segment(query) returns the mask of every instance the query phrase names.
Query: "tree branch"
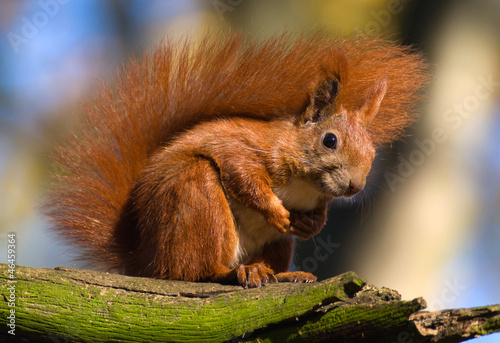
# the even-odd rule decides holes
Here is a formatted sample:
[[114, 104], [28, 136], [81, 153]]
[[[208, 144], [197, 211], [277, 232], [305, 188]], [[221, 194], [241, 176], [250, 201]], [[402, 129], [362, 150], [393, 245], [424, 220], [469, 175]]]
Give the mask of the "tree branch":
[[[396, 291], [366, 285], [365, 281], [351, 272], [314, 284], [270, 284], [260, 289], [244, 289], [240, 287], [206, 283], [194, 283], [137, 278], [85, 270], [76, 270], [64, 268], [40, 269], [16, 266], [15, 279], [10, 281], [7, 265], [1, 265], [2, 274], [0, 280], [4, 301], [0, 303], [0, 317], [9, 324], [10, 309], [15, 309], [15, 337], [40, 342], [68, 341], [91, 342], [121, 341], [126, 342], [201, 342], [242, 341], [265, 342], [327, 342], [458, 342], [477, 336], [500, 331], [500, 305], [480, 308], [442, 311], [428, 313], [420, 310], [426, 306], [421, 298], [408, 301], [402, 300]], [[9, 288], [15, 284], [15, 307], [8, 306], [11, 295]], [[0, 338], [13, 338], [6, 330], [0, 333]]]

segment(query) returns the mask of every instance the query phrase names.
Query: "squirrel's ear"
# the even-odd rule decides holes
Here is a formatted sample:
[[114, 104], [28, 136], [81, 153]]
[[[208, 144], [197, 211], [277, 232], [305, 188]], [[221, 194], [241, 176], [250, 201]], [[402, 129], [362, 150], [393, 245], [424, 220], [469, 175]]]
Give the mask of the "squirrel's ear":
[[374, 118], [377, 114], [380, 108], [381, 103], [386, 93], [387, 89], [387, 81], [384, 77], [375, 85], [367, 101], [361, 109], [360, 113], [360, 117], [361, 121], [365, 127], [368, 127]]
[[335, 78], [327, 78], [318, 85], [311, 95], [309, 105], [305, 111], [302, 115], [301, 121], [302, 123], [311, 122], [318, 122], [322, 116], [322, 112], [326, 107], [331, 106], [330, 112], [334, 112], [336, 99], [340, 91], [341, 86], [339, 81]]

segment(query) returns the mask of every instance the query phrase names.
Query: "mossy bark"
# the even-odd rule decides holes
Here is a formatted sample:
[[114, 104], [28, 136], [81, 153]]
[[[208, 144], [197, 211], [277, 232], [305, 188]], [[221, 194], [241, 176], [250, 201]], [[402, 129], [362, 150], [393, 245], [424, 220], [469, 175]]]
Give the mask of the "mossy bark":
[[[422, 298], [404, 302], [396, 291], [367, 286], [365, 281], [351, 272], [314, 284], [295, 284], [291, 283], [269, 284], [259, 289], [244, 289], [240, 287], [206, 283], [194, 283], [137, 278], [85, 270], [74, 270], [65, 268], [43, 269], [15, 266], [15, 336], [35, 341], [108, 342], [208, 342], [236, 341], [277, 342], [365, 341], [370, 342], [430, 342], [438, 336], [446, 342], [457, 342], [477, 335], [488, 334], [500, 330], [500, 306], [492, 306], [479, 309], [455, 310], [455, 316], [444, 311], [429, 313], [419, 311], [426, 305]], [[4, 301], [0, 303], [0, 322], [6, 321], [12, 307], [8, 307], [10, 281], [6, 265], [0, 265], [1, 271], [0, 280]], [[8, 327], [4, 325], [0, 337], [14, 338], [7, 333]], [[441, 324], [438, 329], [429, 323]], [[465, 317], [471, 323], [467, 327]]]

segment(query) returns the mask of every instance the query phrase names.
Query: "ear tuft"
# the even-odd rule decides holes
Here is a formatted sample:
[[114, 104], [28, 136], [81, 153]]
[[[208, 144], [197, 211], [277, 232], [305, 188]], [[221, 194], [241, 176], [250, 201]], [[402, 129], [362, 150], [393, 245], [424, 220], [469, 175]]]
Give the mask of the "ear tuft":
[[341, 85], [337, 78], [332, 77], [328, 77], [319, 84], [312, 93], [310, 99], [309, 105], [306, 110], [303, 114], [301, 118], [302, 123], [310, 122], [314, 123], [320, 121], [322, 116], [322, 112], [327, 106], [332, 106], [331, 112], [335, 111], [336, 100], [340, 92]]
[[337, 79], [333, 78], [328, 78], [320, 83], [313, 93], [312, 96], [311, 102], [315, 109], [315, 110], [320, 111], [324, 109], [327, 106], [333, 103], [340, 91], [340, 83]]

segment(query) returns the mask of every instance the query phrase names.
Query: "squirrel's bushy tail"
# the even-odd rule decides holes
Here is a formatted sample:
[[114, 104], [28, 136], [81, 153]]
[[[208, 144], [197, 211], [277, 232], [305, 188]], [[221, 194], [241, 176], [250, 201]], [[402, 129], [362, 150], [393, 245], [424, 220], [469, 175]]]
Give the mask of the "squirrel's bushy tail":
[[383, 77], [387, 79], [388, 90], [379, 114], [370, 127], [374, 142], [381, 143], [395, 139], [413, 118], [409, 111], [416, 100], [416, 95], [425, 80], [424, 65], [419, 55], [380, 39], [325, 39], [317, 37], [293, 38], [287, 35], [279, 36], [258, 44], [239, 35], [228, 35], [223, 38], [214, 36], [206, 38], [197, 45], [192, 45], [188, 40], [164, 44], [138, 61], [129, 62], [112, 82], [101, 85], [95, 96], [84, 104], [81, 120], [73, 132], [56, 147], [54, 154], [55, 172], [44, 211], [52, 218], [55, 231], [70, 243], [81, 247], [85, 258], [108, 268], [119, 268], [130, 248], [120, 238], [120, 223], [126, 214], [126, 205], [132, 188], [152, 153], [177, 135], [197, 123], [214, 117], [238, 115], [255, 117], [269, 120], [277, 117], [292, 116], [306, 107], [310, 92], [321, 79], [333, 74], [342, 80], [342, 102], [346, 108], [363, 105], [363, 99], [376, 81]]

